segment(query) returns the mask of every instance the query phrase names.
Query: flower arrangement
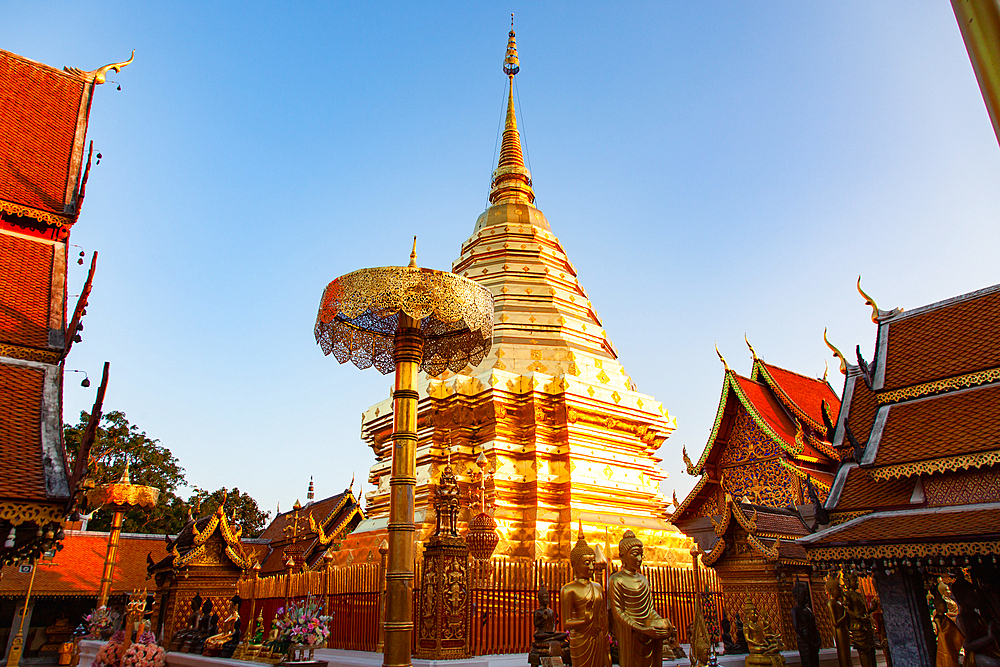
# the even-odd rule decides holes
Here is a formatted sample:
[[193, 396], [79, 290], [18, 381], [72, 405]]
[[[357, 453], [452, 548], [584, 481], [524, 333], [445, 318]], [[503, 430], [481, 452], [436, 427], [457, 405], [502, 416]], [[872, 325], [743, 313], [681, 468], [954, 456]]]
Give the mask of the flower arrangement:
[[156, 644], [155, 636], [149, 631], [145, 631], [131, 645], [125, 653], [122, 659], [122, 667], [165, 667], [166, 662], [164, 649]]
[[96, 637], [104, 637], [109, 634], [120, 615], [104, 606], [101, 606], [84, 617], [84, 622], [90, 634]]
[[304, 601], [291, 603], [287, 610], [280, 607], [277, 611], [277, 620], [275, 626], [279, 632], [279, 639], [293, 645], [300, 645], [317, 648], [324, 644], [329, 634], [329, 628], [327, 624], [331, 617], [327, 615], [322, 615], [322, 605], [314, 601], [310, 597]]
[[118, 667], [122, 656], [122, 647], [125, 635], [123, 631], [118, 631], [112, 637], [97, 653], [91, 667]]

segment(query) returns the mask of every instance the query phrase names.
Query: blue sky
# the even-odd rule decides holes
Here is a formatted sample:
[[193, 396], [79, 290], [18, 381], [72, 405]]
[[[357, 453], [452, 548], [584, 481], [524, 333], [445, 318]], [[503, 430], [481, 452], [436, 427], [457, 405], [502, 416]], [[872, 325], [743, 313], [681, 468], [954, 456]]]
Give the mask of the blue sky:
[[[823, 374], [823, 327], [845, 352], [860, 344], [870, 359], [875, 330], [854, 287], [857, 274], [882, 308], [910, 308], [1000, 282], [1000, 152], [949, 2], [877, 3], [432, 3], [69, 3], [7, 0], [0, 9], [0, 47], [57, 67], [93, 69], [136, 53], [135, 62], [96, 93], [89, 132], [102, 154], [71, 241], [101, 255], [83, 341], [67, 363], [98, 377], [104, 359], [112, 363], [106, 408], [119, 410], [178, 455], [192, 485], [241, 487], [270, 509], [303, 498], [311, 474], [321, 497], [342, 491], [355, 471], [364, 480], [373, 456], [359, 438], [360, 412], [387, 395], [392, 379], [324, 358], [311, 335], [319, 298], [327, 281], [356, 268], [403, 263], [417, 233], [421, 266], [448, 269], [486, 202], [506, 81], [501, 69], [510, 12], [517, 14], [519, 117], [540, 208], [560, 238], [633, 379], [678, 417], [679, 428], [660, 451], [671, 489], [682, 496], [695, 481], [682, 473], [681, 444], [696, 457], [707, 439], [723, 380], [715, 340], [735, 370], [750, 371], [744, 332], [764, 359], [808, 375]], [[64, 396], [67, 419], [91, 405], [95, 394], [69, 379]], [[70, 266], [70, 295], [78, 292], [86, 267]]]

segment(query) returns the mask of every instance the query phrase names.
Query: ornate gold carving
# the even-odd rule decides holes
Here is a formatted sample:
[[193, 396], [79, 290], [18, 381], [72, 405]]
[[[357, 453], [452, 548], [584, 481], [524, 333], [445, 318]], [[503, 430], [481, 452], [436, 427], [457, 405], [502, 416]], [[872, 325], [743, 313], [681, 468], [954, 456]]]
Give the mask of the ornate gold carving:
[[9, 344], [0, 344], [0, 356], [29, 361], [52, 364], [58, 363], [60, 356], [60, 351], [42, 350]]
[[56, 214], [0, 199], [0, 211], [11, 215], [31, 218], [60, 228], [72, 226], [74, 221], [72, 216]]
[[705, 565], [712, 566], [722, 555], [726, 548], [726, 543], [722, 536], [719, 536], [712, 548], [708, 553], [703, 556], [702, 560]]
[[874, 480], [886, 480], [896, 478], [964, 470], [1000, 464], [1000, 450], [989, 451], [915, 462], [869, 469], [868, 473]]
[[820, 547], [806, 551], [808, 560], [816, 562], [831, 562], [866, 559], [944, 557], [984, 555], [1000, 555], [1000, 541], [978, 541], [976, 542], [900, 544], [829, 547]]
[[351, 360], [361, 370], [374, 365], [383, 375], [395, 370], [393, 339], [396, 333], [396, 315], [401, 312], [419, 321], [425, 339], [420, 369], [434, 376], [447, 369], [457, 373], [467, 365], [477, 366], [489, 350], [492, 338], [493, 314], [493, 298], [489, 290], [478, 283], [455, 274], [410, 266], [361, 269], [339, 277], [327, 286], [322, 297], [314, 332], [324, 354], [333, 354], [341, 364]]
[[824, 341], [833, 354], [840, 362], [840, 371], [843, 375], [847, 375], [847, 369], [848, 365], [846, 360], [842, 353], [834, 345], [830, 343], [827, 337], [827, 330], [825, 327], [823, 337]]
[[904, 400], [940, 393], [946, 391], [972, 387], [1000, 380], [1000, 368], [995, 368], [969, 374], [926, 383], [876, 394], [877, 401], [882, 404], [892, 403]]
[[66, 517], [65, 507], [60, 504], [47, 505], [39, 503], [11, 501], [1, 501], [0, 506], [0, 519], [9, 522], [13, 525], [33, 522], [41, 525], [51, 522], [62, 522]]
[[688, 455], [686, 451], [686, 445], [682, 447], [682, 455], [686, 466], [686, 470], [687, 474], [694, 476], [700, 475], [700, 470], [695, 467]]

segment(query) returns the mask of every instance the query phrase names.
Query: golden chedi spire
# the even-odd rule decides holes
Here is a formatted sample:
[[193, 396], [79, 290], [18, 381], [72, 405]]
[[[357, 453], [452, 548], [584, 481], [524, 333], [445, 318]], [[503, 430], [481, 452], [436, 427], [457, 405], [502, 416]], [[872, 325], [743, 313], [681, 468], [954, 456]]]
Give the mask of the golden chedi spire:
[[512, 22], [503, 69], [509, 80], [509, 90], [507, 112], [498, 166], [493, 173], [489, 198], [490, 204], [511, 203], [522, 203], [533, 204], [535, 197], [533, 192], [530, 172], [525, 166], [517, 124], [514, 103], [514, 76], [519, 72], [519, 68], [512, 14]]

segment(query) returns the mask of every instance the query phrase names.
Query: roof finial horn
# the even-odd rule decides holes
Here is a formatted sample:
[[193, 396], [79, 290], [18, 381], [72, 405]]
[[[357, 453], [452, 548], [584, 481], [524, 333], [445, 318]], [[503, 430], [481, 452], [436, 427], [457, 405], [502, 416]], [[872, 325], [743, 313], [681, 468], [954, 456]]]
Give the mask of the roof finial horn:
[[874, 299], [862, 290], [861, 285], [861, 275], [859, 275], [857, 282], [857, 290], [861, 296], [865, 299], [865, 304], [871, 307], [872, 309], [871, 319], [873, 323], [878, 323], [879, 311], [878, 307]]
[[723, 363], [725, 371], [727, 372], [731, 371], [725, 359], [719, 350], [718, 346], [716, 341], [715, 346], [715, 350], [721, 362]]
[[752, 354], [753, 358], [754, 361], [758, 360], [758, 357], [753, 346], [752, 345], [749, 341], [746, 332], [745, 334], [745, 341], [748, 347]]
[[847, 375], [848, 365], [844, 356], [834, 345], [830, 343], [827, 337], [827, 330], [825, 327], [823, 337], [824, 341], [835, 357], [839, 359], [840, 363], [840, 371], [843, 375]]

